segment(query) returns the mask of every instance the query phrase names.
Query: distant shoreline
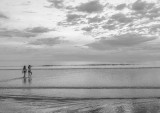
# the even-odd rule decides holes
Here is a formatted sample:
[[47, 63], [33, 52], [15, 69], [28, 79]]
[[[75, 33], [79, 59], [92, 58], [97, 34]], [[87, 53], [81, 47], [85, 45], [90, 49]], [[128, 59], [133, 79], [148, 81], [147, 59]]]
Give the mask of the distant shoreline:
[[[49, 68], [45, 67], [40, 68], [38, 67], [33, 67], [32, 70], [56, 70], [71, 69], [137, 69], [152, 68], [160, 68], [160, 66], [156, 67], [146, 67], [148, 66], [144, 67], [146, 66], [142, 67], [129, 67], [123, 66], [125, 67], [121, 66], [123, 67], [119, 67], [113, 66], [115, 67], [47, 67]], [[15, 68], [17, 69], [9, 68], [0, 68], [0, 70], [23, 70], [20, 68]]]
[[13, 86], [9, 87], [10, 86], [7, 87], [3, 86], [5, 87], [0, 87], [0, 89], [160, 89], [160, 86], [116, 86], [102, 87], [73, 87], [67, 86], [63, 87], [65, 86], [60, 87], [62, 86], [56, 86], [58, 87], [54, 86], [56, 87], [52, 86], [38, 86], [26, 87], [28, 86], [24, 87], [13, 87], [15, 86], [11, 87]]

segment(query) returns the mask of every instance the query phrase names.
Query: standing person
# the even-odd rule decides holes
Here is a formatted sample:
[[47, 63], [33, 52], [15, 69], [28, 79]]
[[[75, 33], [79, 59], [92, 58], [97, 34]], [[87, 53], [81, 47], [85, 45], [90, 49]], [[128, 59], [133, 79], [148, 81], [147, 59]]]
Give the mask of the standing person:
[[24, 74], [24, 78], [25, 78], [27, 70], [25, 65], [24, 67], [23, 65], [23, 68], [22, 73]]
[[29, 65], [28, 68], [28, 77], [31, 77], [32, 73], [31, 69], [31, 65]]

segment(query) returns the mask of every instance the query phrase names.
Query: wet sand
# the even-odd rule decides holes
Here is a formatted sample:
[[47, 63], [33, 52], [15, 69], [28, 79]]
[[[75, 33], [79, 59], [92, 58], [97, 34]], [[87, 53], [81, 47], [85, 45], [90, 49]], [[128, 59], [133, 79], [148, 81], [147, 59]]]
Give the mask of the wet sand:
[[116, 99], [112, 99], [88, 100], [39, 100], [29, 99], [25, 100], [21, 99], [2, 99], [4, 100], [0, 100], [0, 107], [1, 113], [159, 113], [160, 109], [160, 100], [158, 99], [120, 99], [122, 100]]

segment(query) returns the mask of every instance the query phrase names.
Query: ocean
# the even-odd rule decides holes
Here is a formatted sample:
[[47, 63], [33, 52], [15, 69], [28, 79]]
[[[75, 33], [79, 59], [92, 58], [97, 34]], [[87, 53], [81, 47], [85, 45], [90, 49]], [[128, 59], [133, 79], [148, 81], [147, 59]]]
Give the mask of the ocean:
[[160, 69], [159, 67], [124, 64], [90, 64], [88, 65], [54, 65], [32, 66], [32, 72], [33, 74], [31, 78], [23, 78], [22, 67], [16, 66], [12, 66], [0, 67], [0, 113], [160, 113], [160, 107]]

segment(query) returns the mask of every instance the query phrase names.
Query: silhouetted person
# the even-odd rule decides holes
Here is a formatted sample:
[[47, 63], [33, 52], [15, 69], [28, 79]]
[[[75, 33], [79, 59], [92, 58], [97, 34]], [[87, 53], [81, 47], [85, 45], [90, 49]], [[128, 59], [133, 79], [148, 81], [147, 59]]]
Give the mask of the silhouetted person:
[[29, 65], [28, 68], [28, 77], [31, 77], [32, 73], [31, 69], [31, 65]]
[[27, 71], [26, 66], [24, 66], [22, 72], [24, 75], [24, 79], [26, 76]]

